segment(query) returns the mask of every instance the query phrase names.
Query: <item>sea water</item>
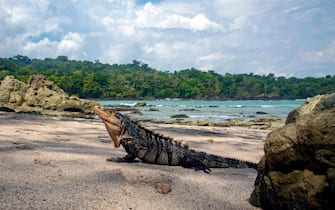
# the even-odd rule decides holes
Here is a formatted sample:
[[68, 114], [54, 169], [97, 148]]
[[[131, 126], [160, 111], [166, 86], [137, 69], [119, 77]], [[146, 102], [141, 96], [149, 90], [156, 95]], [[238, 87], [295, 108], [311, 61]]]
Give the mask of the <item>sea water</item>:
[[[241, 119], [248, 120], [267, 117], [287, 117], [288, 113], [301, 105], [305, 100], [226, 100], [222, 101], [210, 100], [171, 100], [102, 100], [98, 101], [101, 105], [122, 106], [129, 106], [137, 109], [143, 114], [131, 114], [136, 118], [140, 120], [166, 121], [172, 119], [171, 116], [179, 114], [184, 114], [188, 116], [188, 118], [184, 118], [184, 121], [190, 121], [207, 120], [216, 122], [220, 122], [235, 119]], [[138, 102], [146, 103], [146, 106], [142, 107], [134, 107]]]

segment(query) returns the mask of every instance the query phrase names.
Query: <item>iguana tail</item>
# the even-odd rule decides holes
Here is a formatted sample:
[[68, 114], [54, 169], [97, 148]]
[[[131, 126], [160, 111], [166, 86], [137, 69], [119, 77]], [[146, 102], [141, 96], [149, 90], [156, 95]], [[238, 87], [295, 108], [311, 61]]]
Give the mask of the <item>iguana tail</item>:
[[211, 154], [208, 154], [204, 152], [195, 151], [193, 150], [189, 150], [189, 161], [196, 160], [198, 160], [209, 168], [250, 168], [257, 169], [258, 164], [251, 162], [237, 159], [233, 158], [223, 157]]

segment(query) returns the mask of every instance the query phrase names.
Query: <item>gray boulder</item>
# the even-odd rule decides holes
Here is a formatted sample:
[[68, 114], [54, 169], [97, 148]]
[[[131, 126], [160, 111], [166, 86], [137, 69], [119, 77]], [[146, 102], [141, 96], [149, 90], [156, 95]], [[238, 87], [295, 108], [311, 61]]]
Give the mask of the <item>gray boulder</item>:
[[258, 171], [258, 175], [255, 182], [255, 188], [249, 200], [251, 204], [266, 209], [333, 209], [335, 205], [335, 102], [335, 93], [331, 94], [318, 96], [306, 100], [304, 104], [296, 110], [292, 111], [289, 115], [285, 126], [270, 133], [267, 137], [264, 147], [265, 154], [259, 163]]
[[323, 95], [318, 95], [312, 98], [307, 98], [304, 103], [303, 105], [289, 113], [286, 123], [287, 124], [296, 122], [298, 117], [308, 114], [322, 111], [330, 108], [335, 107], [335, 93], [331, 94]]
[[44, 75], [37, 74], [30, 77], [27, 84], [24, 83], [16, 79], [12, 76], [7, 76], [4, 80], [0, 82], [0, 110], [4, 111], [8, 111], [30, 113], [36, 113], [56, 116], [79, 117], [90, 118], [94, 117], [93, 107], [98, 104], [97, 102], [88, 100], [82, 100], [77, 97], [66, 95], [63, 90], [56, 85], [51, 81], [47, 80]]

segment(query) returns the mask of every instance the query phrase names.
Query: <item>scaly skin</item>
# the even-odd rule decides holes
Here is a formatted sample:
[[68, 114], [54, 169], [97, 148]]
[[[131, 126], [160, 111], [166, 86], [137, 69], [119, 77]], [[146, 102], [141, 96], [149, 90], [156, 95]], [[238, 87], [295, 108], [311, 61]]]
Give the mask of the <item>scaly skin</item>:
[[118, 148], [121, 144], [128, 154], [125, 157], [116, 159], [107, 159], [119, 162], [133, 162], [137, 158], [146, 163], [175, 166], [182, 166], [188, 168], [192, 168], [196, 170], [202, 170], [207, 173], [209, 173], [211, 168], [225, 168], [229, 167], [238, 168], [257, 168], [257, 164], [232, 158], [227, 158], [195, 151], [190, 149], [185, 145], [183, 145], [179, 142], [177, 142], [170, 138], [153, 132], [141, 126], [140, 124], [126, 116], [118, 112], [115, 112], [110, 115], [95, 105], [94, 110], [97, 115], [98, 115], [105, 125], [106, 128], [109, 135], [113, 141], [115, 147]]

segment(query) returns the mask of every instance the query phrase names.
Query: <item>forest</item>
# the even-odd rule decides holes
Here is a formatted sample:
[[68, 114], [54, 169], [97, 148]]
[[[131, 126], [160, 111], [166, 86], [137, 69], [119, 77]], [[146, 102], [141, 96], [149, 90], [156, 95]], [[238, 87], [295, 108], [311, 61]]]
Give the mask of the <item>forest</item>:
[[26, 56], [18, 55], [8, 58], [0, 58], [0, 81], [7, 75], [12, 75], [26, 83], [30, 75], [35, 74], [42, 74], [59, 86], [70, 95], [76, 95], [82, 98], [128, 99], [151, 99], [172, 98], [195, 99], [215, 99], [219, 100], [232, 99], [302, 99], [320, 94], [335, 92], [335, 75], [328, 75], [324, 77], [316, 78], [311, 77], [301, 78], [292, 77], [288, 78], [284, 77], [277, 77], [273, 74], [263, 75], [256, 75], [252, 73], [246, 74], [219, 74], [214, 71], [203, 71], [193, 68], [185, 69], [172, 72], [159, 70], [151, 68], [148, 64], [135, 60], [128, 64], [104, 64], [98, 61], [83, 61], [69, 60], [67, 56], [59, 56], [56, 58], [32, 59]]

